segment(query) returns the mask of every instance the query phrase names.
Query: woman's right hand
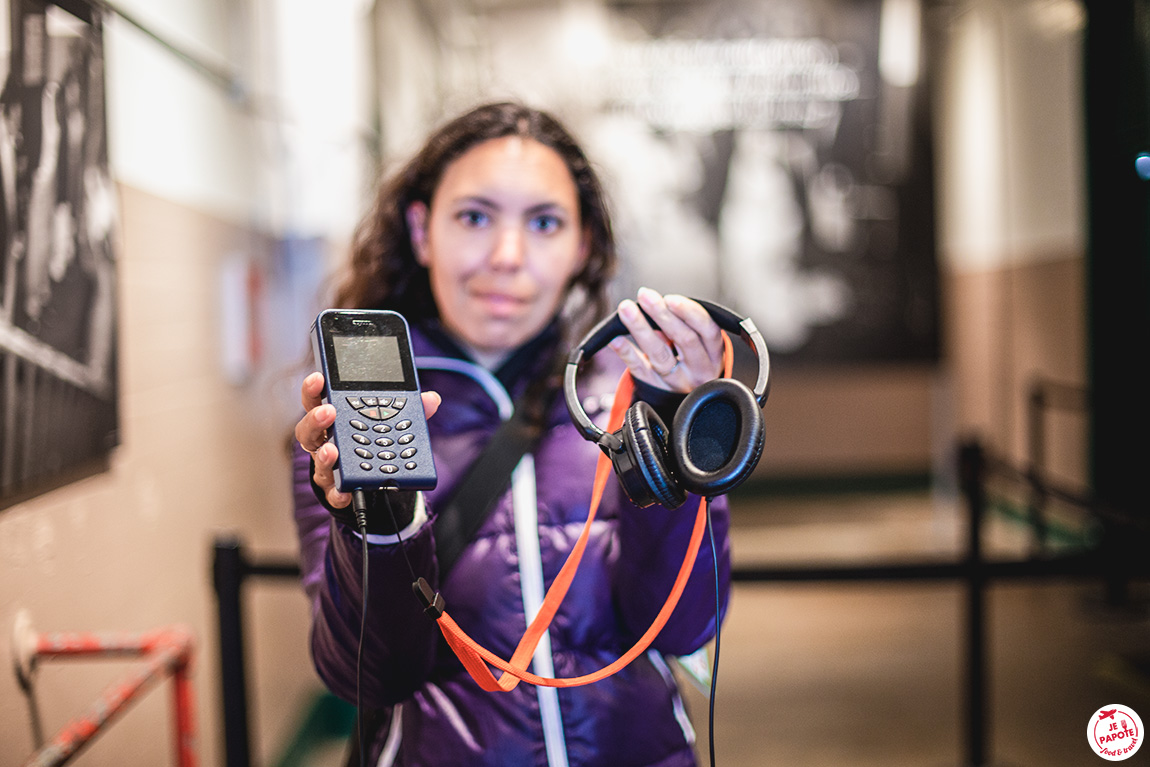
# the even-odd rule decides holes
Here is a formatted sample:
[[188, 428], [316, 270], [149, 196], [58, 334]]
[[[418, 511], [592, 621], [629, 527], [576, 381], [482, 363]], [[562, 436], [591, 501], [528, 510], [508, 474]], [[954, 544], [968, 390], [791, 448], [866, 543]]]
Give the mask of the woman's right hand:
[[[338, 448], [327, 439], [327, 430], [334, 421], [337, 413], [333, 405], [321, 403], [324, 380], [321, 373], [313, 372], [305, 378], [301, 386], [301, 401], [306, 413], [295, 426], [295, 436], [302, 448], [312, 456], [315, 466], [314, 481], [323, 492], [328, 503], [334, 508], [344, 508], [351, 504], [351, 495], [336, 489], [333, 469], [338, 457]], [[434, 391], [422, 392], [422, 404], [427, 418], [433, 417], [441, 401], [440, 396]]]

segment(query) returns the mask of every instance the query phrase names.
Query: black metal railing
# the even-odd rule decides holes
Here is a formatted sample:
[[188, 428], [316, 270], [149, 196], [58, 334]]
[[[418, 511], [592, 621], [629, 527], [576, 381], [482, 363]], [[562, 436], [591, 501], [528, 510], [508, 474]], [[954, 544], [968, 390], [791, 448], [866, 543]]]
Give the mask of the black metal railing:
[[[987, 647], [986, 592], [995, 581], [1022, 579], [1069, 578], [1098, 579], [1108, 584], [1150, 577], [1150, 558], [1129, 543], [1150, 539], [1145, 521], [1076, 493], [1044, 482], [1041, 488], [1045, 500], [1056, 499], [1104, 522], [1110, 532], [1098, 546], [1056, 554], [1027, 555], [1017, 559], [987, 559], [981, 543], [989, 506], [988, 485], [992, 477], [1032, 487], [1037, 477], [988, 454], [977, 441], [960, 445], [957, 458], [960, 487], [966, 512], [965, 548], [954, 560], [927, 559], [917, 562], [813, 564], [781, 567], [743, 566], [733, 568], [732, 577], [734, 584], [766, 585], [789, 582], [950, 581], [965, 585], [965, 608], [963, 632], [965, 663], [963, 706], [962, 763], [967, 767], [984, 767], [991, 764], [988, 725], [990, 719]], [[251, 562], [237, 537], [229, 536], [216, 540], [214, 566], [220, 629], [220, 660], [227, 767], [250, 767], [249, 728], [244, 654], [242, 586], [249, 577], [299, 577], [299, 567], [293, 562]], [[1108, 586], [1108, 595], [1122, 595]]]

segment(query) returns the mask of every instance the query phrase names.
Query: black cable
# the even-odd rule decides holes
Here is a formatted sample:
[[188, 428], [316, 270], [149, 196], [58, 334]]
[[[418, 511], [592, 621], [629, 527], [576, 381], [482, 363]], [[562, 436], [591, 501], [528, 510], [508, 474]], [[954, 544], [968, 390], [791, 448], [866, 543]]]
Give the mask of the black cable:
[[715, 584], [716, 610], [715, 643], [710, 684], [709, 707], [709, 746], [710, 766], [715, 767], [715, 702], [720, 649], [721, 619], [721, 598], [719, 565], [717, 555], [715, 539], [710, 511], [710, 499], [706, 498], [706, 506], [707, 526], [714, 566]]
[[[366, 733], [364, 728], [362, 698], [362, 659], [368, 603], [368, 581], [369, 553], [366, 523], [367, 502], [363, 489], [355, 489], [352, 493], [352, 503], [356, 523], [362, 542], [362, 592], [361, 621], [356, 664], [356, 725], [360, 767], [364, 767], [367, 752]], [[388, 493], [385, 489], [381, 494], [393, 524], [402, 554], [414, 581], [418, 580], [410, 561]]]
[[406, 543], [403, 539], [400, 530], [387, 490], [385, 490], [382, 495], [393, 525], [396, 531], [395, 535], [399, 543], [401, 552], [411, 575], [413, 582], [419, 579], [415, 572], [406, 550]]
[[366, 525], [366, 498], [362, 489], [355, 489], [352, 494], [352, 504], [362, 544], [362, 593], [361, 622], [357, 652], [356, 671], [356, 725], [360, 767], [365, 767], [366, 749], [361, 687], [362, 681], [362, 659], [368, 603], [369, 581], [368, 574], [369, 554]]

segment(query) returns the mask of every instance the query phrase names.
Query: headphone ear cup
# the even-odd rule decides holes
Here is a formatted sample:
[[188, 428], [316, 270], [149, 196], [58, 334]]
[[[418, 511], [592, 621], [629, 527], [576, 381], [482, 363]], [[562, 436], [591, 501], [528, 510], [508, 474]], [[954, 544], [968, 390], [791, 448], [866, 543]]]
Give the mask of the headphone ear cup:
[[734, 379], [715, 379], [697, 387], [689, 393], [677, 410], [673, 423], [668, 448], [671, 465], [679, 484], [686, 490], [708, 497], [724, 494], [742, 483], [756, 466], [762, 454], [765, 436], [762, 412], [752, 391], [743, 383]]
[[673, 478], [668, 467], [668, 430], [663, 421], [648, 403], [640, 401], [631, 406], [626, 413], [620, 432], [624, 450], [614, 462], [614, 466], [624, 490], [630, 499], [641, 508], [657, 503], [670, 509], [676, 508], [686, 502], [686, 493]]

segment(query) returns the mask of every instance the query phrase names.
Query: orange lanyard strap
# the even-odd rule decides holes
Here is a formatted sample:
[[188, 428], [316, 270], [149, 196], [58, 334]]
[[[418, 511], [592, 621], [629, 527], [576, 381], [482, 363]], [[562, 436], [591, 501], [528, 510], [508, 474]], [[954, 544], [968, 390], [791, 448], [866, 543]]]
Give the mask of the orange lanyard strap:
[[[511, 691], [522, 681], [548, 687], [575, 687], [599, 681], [621, 670], [647, 649], [667, 623], [681, 596], [693, 568], [706, 526], [706, 498], [700, 498], [694, 525], [686, 554], [668, 598], [650, 627], [632, 648], [614, 662], [590, 674], [567, 678], [540, 677], [526, 670], [540, 640], [548, 628], [569, 588], [581, 560], [607, 481], [612, 473], [610, 461], [605, 453], [599, 454], [587, 521], [565, 564], [549, 588], [541, 608], [522, 638], [510, 660], [506, 661], [480, 645], [461, 628], [443, 608], [443, 602], [437, 593], [433, 596], [423, 578], [416, 583], [416, 593], [425, 603], [427, 610], [436, 620], [448, 644], [480, 687], [488, 691]], [[620, 378], [610, 416], [608, 432], [618, 430], [632, 398], [633, 381], [628, 370]], [[724, 332], [724, 376], [731, 376], [732, 353], [730, 340]], [[489, 665], [503, 672], [497, 680], [492, 674]]]

